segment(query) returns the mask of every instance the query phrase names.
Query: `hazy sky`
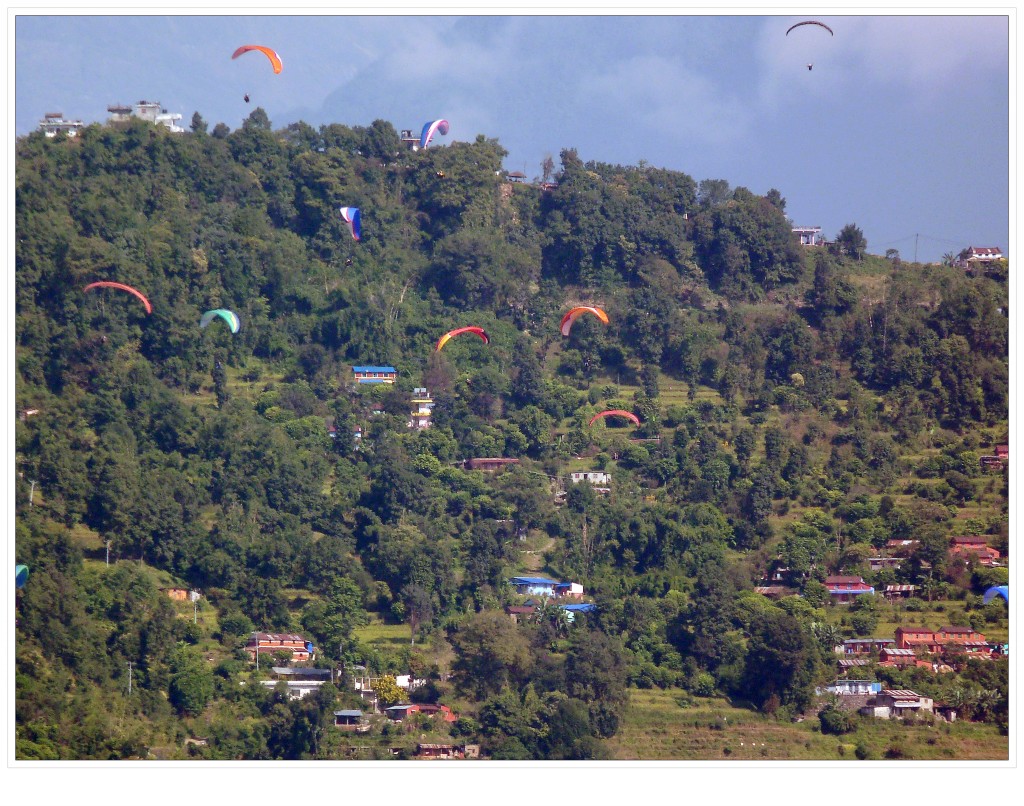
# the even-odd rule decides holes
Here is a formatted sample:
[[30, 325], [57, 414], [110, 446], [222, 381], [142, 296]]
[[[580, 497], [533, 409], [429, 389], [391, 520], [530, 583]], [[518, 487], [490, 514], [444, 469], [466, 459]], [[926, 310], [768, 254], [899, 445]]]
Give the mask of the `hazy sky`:
[[[969, 245], [1009, 247], [1010, 18], [1004, 16], [852, 16], [819, 11], [773, 16], [704, 16], [684, 13], [537, 16], [470, 13], [464, 16], [410, 16], [408, 10], [373, 16], [228, 16], [180, 16], [42, 16], [27, 8], [7, 20], [15, 35], [14, 135], [28, 134], [48, 111], [88, 122], [106, 120], [108, 104], [156, 100], [188, 125], [195, 110], [212, 126], [220, 121], [235, 129], [256, 106], [264, 107], [275, 129], [296, 121], [367, 126], [378, 118], [418, 132], [426, 121], [444, 117], [451, 132], [434, 140], [437, 146], [482, 135], [497, 139], [509, 153], [504, 167], [538, 177], [543, 159], [573, 147], [584, 161], [665, 167], [702, 179], [724, 179], [761, 195], [776, 187], [787, 201], [786, 212], [796, 225], [820, 226], [829, 238], [850, 222], [862, 228], [872, 254], [895, 248], [907, 259], [936, 260]], [[241, 43], [273, 46], [285, 65], [279, 76], [259, 53], [229, 58]], [[832, 27], [804, 26], [786, 34], [793, 22], [814, 18]]]

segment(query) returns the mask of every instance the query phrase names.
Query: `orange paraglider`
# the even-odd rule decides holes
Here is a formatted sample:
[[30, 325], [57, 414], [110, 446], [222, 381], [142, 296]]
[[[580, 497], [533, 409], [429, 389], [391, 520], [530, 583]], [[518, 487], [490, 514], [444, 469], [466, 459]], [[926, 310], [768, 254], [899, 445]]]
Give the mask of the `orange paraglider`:
[[236, 49], [232, 56], [233, 60], [244, 54], [251, 51], [258, 51], [264, 54], [270, 60], [275, 74], [281, 74], [283, 67], [282, 61], [276, 52], [270, 48], [257, 45], [244, 45]]
[[121, 283], [110, 281], [99, 281], [88, 285], [82, 290], [87, 291], [96, 288], [110, 287], [126, 291], [134, 295], [142, 302], [145, 307], [147, 314], [152, 313], [152, 307], [149, 301], [141, 292], [130, 286]]
[[606, 325], [610, 323], [606, 312], [599, 308], [590, 306], [580, 306], [573, 308], [565, 314], [561, 321], [560, 329], [563, 336], [568, 336], [572, 327], [574, 322], [582, 315], [588, 313], [595, 316]]
[[632, 421], [635, 425], [640, 426], [641, 423], [638, 417], [633, 413], [623, 410], [607, 410], [597, 414], [592, 417], [587, 425], [593, 425], [597, 419], [612, 416], [619, 416], [624, 417]]

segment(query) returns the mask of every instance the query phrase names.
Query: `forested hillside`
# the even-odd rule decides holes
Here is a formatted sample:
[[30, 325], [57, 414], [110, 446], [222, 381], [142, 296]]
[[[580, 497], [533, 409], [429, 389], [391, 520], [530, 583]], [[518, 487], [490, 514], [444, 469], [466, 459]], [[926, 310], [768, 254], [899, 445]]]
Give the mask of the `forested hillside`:
[[[510, 182], [497, 139], [408, 149], [391, 124], [273, 127], [259, 108], [235, 131], [194, 118], [191, 132], [176, 134], [144, 122], [87, 126], [75, 137], [31, 135], [16, 141], [16, 561], [30, 570], [16, 597], [16, 752], [19, 759], [408, 757], [422, 733], [437, 743], [477, 744], [486, 758], [652, 757], [645, 738], [623, 751], [623, 725], [639, 690], [671, 692], [684, 719], [689, 704], [716, 697], [780, 725], [805, 712], [818, 724], [815, 688], [836, 679], [835, 645], [847, 637], [888, 635], [900, 624], [969, 626], [1005, 642], [1008, 614], [1002, 599], [982, 605], [982, 592], [1008, 580], [1008, 463], [986, 472], [979, 459], [1008, 441], [1008, 301], [1005, 263], [985, 275], [873, 256], [853, 223], [828, 247], [800, 247], [782, 198], [658, 168], [586, 162], [568, 148], [538, 182]], [[885, 684], [962, 705], [960, 722], [984, 722], [1006, 756], [1008, 662], [964, 658], [947, 672], [876, 669]], [[334, 670], [333, 681], [302, 700], [262, 684], [288, 656], [251, 662], [244, 648], [252, 632], [299, 634], [316, 646], [308, 667]], [[378, 677], [378, 702], [443, 703], [455, 720], [414, 716], [415, 729], [374, 714], [367, 733], [337, 730], [335, 710], [372, 710], [353, 688], [353, 676]], [[835, 574], [860, 576], [880, 592], [888, 584], [916, 585], [912, 599], [833, 604], [822, 581]], [[509, 585], [515, 575], [576, 582], [594, 611], [574, 613]], [[996, 568], [965, 562], [947, 551], [955, 535], [977, 535], [1001, 554]], [[871, 571], [868, 562], [895, 539], [918, 541], [900, 566]], [[434, 402], [429, 429], [410, 428], [414, 389], [426, 387]], [[754, 591], [779, 566], [788, 570], [793, 594], [772, 600]], [[353, 383], [355, 366], [394, 366], [395, 385]], [[598, 306], [610, 321], [584, 314], [563, 337], [559, 321], [572, 306]], [[199, 317], [218, 308], [238, 314], [239, 332]], [[477, 458], [518, 459], [498, 473], [466, 468]], [[570, 472], [607, 472], [602, 489], [571, 481]], [[362, 211], [359, 241], [338, 212], [345, 206]], [[444, 333], [471, 324], [489, 336], [461, 335], [434, 349]], [[395, 691], [389, 674], [426, 680], [412, 692]], [[102, 280], [133, 286], [153, 307], [115, 287], [84, 288]], [[844, 725], [871, 754], [870, 725]], [[199, 591], [197, 603], [172, 601], [171, 588]], [[615, 416], [589, 421], [607, 409], [632, 412], [640, 426]]]

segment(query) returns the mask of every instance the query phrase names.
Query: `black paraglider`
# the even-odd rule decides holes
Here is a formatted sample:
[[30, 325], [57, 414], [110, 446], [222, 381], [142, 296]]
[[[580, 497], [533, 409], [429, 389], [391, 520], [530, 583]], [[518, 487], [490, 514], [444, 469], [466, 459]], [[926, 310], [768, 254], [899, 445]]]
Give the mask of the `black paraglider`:
[[809, 71], [812, 70], [813, 66], [812, 64], [808, 64], [807, 67], [807, 68]]
[[248, 103], [250, 102], [250, 98], [248, 94], [245, 94], [244, 96], [244, 100], [247, 104]]

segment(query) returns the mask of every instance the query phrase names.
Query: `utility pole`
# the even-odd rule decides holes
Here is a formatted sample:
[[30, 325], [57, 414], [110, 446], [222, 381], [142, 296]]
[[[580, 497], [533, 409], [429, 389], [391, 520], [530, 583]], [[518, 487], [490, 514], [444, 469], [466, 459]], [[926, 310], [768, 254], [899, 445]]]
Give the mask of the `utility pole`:
[[37, 481], [35, 480], [30, 480], [31, 488], [30, 486], [30, 491], [29, 506], [33, 506], [34, 491]]
[[109, 567], [109, 557], [110, 543], [109, 539], [105, 541], [106, 553], [106, 557], [105, 562], [107, 567]]
[[130, 660], [128, 663], [129, 674], [128, 693], [129, 697], [132, 692], [132, 663]]
[[915, 233], [915, 241], [914, 260], [915, 264], [917, 261], [917, 255], [918, 237], [919, 237], [917, 233]]

